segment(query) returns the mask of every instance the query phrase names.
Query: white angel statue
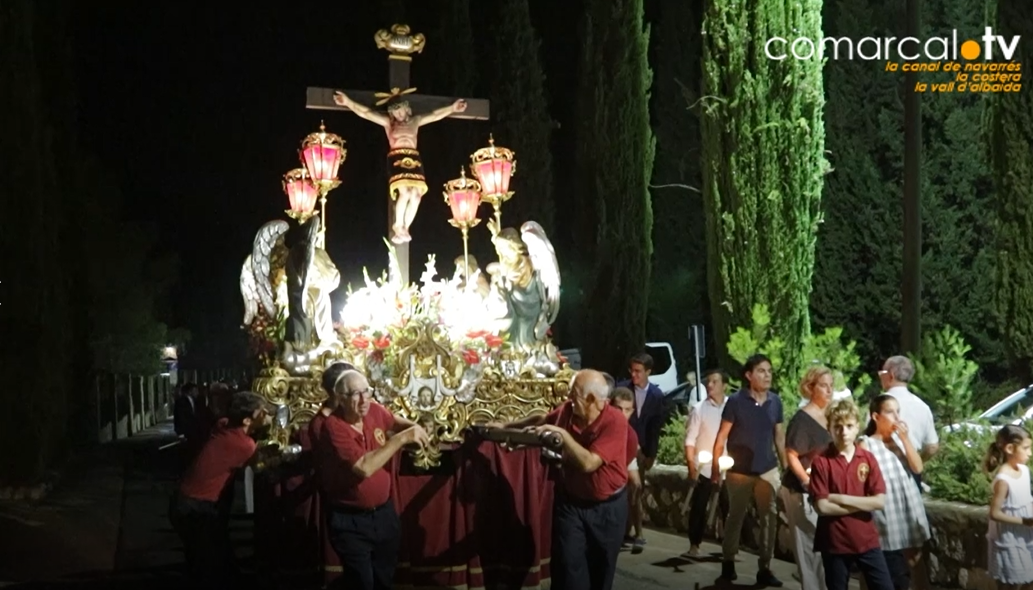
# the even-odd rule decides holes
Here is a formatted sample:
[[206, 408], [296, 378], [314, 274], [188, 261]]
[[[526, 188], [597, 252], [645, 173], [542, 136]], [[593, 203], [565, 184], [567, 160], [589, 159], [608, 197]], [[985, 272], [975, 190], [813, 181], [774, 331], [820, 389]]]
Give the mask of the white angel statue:
[[491, 265], [493, 296], [505, 302], [510, 344], [519, 351], [531, 351], [545, 339], [550, 327], [558, 315], [560, 299], [560, 276], [558, 263], [553, 246], [540, 225], [533, 221], [524, 222], [519, 232], [512, 228], [500, 229], [492, 219], [488, 225], [500, 261]]

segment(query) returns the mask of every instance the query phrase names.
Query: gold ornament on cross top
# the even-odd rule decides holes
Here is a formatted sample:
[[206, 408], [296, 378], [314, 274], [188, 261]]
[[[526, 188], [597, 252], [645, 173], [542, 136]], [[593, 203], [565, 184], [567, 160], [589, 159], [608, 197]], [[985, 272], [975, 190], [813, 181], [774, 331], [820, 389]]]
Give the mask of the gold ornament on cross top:
[[394, 24], [390, 30], [382, 29], [375, 33], [374, 38], [377, 47], [390, 52], [390, 59], [395, 59], [407, 61], [411, 61], [411, 53], [421, 53], [424, 47], [426, 39], [423, 34], [411, 34], [410, 26], [403, 24]]

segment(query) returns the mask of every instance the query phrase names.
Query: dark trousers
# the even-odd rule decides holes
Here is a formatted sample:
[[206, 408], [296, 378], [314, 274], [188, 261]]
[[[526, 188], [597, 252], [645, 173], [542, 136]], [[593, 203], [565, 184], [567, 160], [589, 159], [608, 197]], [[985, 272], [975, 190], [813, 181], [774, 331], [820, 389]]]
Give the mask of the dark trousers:
[[342, 572], [331, 588], [353, 590], [388, 590], [392, 588], [400, 541], [400, 521], [391, 501], [380, 507], [372, 510], [359, 510], [337, 506], [331, 507], [327, 518], [329, 540], [341, 563]]
[[848, 590], [850, 579], [851, 566], [856, 565], [862, 574], [866, 582], [868, 590], [894, 590], [894, 586], [888, 570], [884, 555], [881, 549], [874, 549], [861, 554], [832, 554], [822, 551], [822, 559], [824, 567], [827, 590]]
[[606, 500], [598, 502], [590, 502], [572, 498], [560, 492], [557, 496], [553, 510], [553, 518], [551, 568], [553, 590], [608, 590], [612, 588], [618, 554], [623, 541], [628, 514], [627, 491], [622, 489]]
[[903, 550], [897, 550], [893, 551], [883, 551], [888, 571], [893, 582], [895, 590], [909, 590], [911, 581], [911, 570], [906, 556]]
[[180, 537], [183, 543], [187, 567], [187, 575], [191, 582], [191, 587], [209, 589], [233, 587], [238, 581], [239, 574], [229, 537], [227, 522], [216, 503], [181, 496], [177, 493], [171, 499], [169, 517], [173, 528]]
[[[708, 513], [708, 505], [717, 485], [710, 479], [700, 475], [693, 490], [689, 506], [688, 523], [688, 535], [691, 545], [697, 546], [702, 542], [707, 524], [706, 520]], [[722, 520], [727, 516], [729, 506], [727, 493], [724, 487], [721, 487], [718, 499], [720, 512]]]

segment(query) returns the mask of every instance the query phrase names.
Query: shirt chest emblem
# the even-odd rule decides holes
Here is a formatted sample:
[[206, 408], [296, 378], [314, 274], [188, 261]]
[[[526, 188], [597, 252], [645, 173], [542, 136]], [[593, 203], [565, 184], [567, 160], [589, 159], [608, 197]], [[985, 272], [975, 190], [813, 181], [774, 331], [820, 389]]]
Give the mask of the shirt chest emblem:
[[374, 438], [379, 445], [383, 447], [386, 443], [386, 438], [384, 430], [380, 428], [376, 428], [374, 431]]
[[870, 466], [866, 463], [862, 463], [858, 465], [856, 472], [858, 480], [863, 483], [865, 482], [869, 474], [870, 470]]

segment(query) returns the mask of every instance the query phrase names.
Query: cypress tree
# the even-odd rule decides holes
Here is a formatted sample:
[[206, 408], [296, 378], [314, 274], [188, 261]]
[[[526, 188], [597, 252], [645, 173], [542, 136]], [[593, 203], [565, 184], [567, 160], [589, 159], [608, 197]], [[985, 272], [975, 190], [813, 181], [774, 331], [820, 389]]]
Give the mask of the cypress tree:
[[627, 0], [617, 3], [606, 0], [587, 0], [581, 30], [583, 46], [578, 81], [577, 170], [582, 231], [590, 231], [591, 240], [577, 242], [593, 265], [587, 289], [590, 317], [585, 326], [583, 357], [586, 365], [612, 371], [623, 368], [628, 356], [640, 350], [644, 343], [652, 248], [652, 210], [648, 186], [652, 171], [655, 143], [650, 126], [648, 102], [652, 76], [648, 63], [649, 30], [644, 21], [643, 0]]
[[48, 116], [42, 88], [43, 67], [37, 51], [44, 39], [37, 36], [49, 23], [46, 11], [37, 11], [34, 3], [25, 0], [4, 3], [0, 20], [0, 57], [5, 65], [0, 71], [0, 126], [5, 132], [0, 168], [11, 185], [6, 210], [18, 214], [6, 215], [0, 233], [5, 251], [19, 253], [8, 258], [8, 273], [17, 280], [4, 280], [4, 308], [11, 310], [3, 322], [5, 375], [10, 386], [3, 389], [4, 412], [0, 422], [0, 442], [7, 451], [0, 459], [0, 473], [13, 482], [26, 482], [37, 476], [58, 453], [65, 435], [66, 403], [73, 355], [68, 334], [68, 277], [62, 265], [62, 230], [66, 221], [62, 207], [65, 196], [56, 173], [55, 143], [61, 136]]
[[699, 119], [689, 107], [699, 97], [702, 7], [702, 0], [661, 0], [653, 17], [655, 81], [651, 104], [656, 150], [651, 189], [653, 210], [659, 213], [654, 220], [653, 241], [659, 246], [654, 253], [649, 307], [648, 338], [673, 343], [679, 362], [686, 360], [691, 352], [686, 327], [710, 317], [706, 305], [706, 249], [700, 171], [701, 143]]
[[498, 144], [515, 150], [518, 160], [518, 172], [514, 179], [514, 187], [519, 194], [504, 206], [504, 223], [515, 227], [527, 220], [537, 220], [551, 237], [554, 231], [555, 205], [553, 201], [551, 142], [553, 123], [548, 108], [544, 85], [545, 79], [539, 55], [540, 41], [532, 24], [527, 0], [499, 0], [497, 6], [498, 14], [491, 20], [498, 25], [492, 36], [491, 56], [492, 72], [490, 99], [494, 119], [493, 132]]
[[[881, 62], [830, 58], [826, 66], [828, 153], [834, 170], [826, 180], [811, 306], [816, 327], [843, 326], [867, 363], [874, 365], [899, 348], [902, 217], [903, 112], [900, 104], [903, 75], [884, 71]], [[927, 94], [923, 99], [924, 166], [922, 171], [923, 263], [923, 332], [935, 332], [945, 323], [959, 328], [983, 368], [993, 370], [1003, 356], [991, 316], [991, 282], [994, 263], [985, 236], [992, 234], [992, 217], [986, 214], [994, 199], [986, 157], [974, 137], [978, 138], [987, 100], [977, 94]], [[831, 37], [852, 36], [862, 27], [877, 37], [898, 35], [904, 6], [882, 0], [860, 0], [829, 5], [826, 17]], [[924, 9], [924, 21], [933, 35], [956, 27], [962, 37], [978, 37], [983, 26], [982, 15], [971, 11], [963, 0], [928, 0]], [[923, 74], [923, 83], [950, 82], [951, 74]]]
[[[1029, 80], [1025, 80], [1020, 92], [993, 95], [990, 122], [990, 151], [994, 181], [997, 193], [996, 222], [996, 248], [995, 305], [1007, 350], [1016, 370], [1027, 380], [1033, 375], [1033, 94], [1027, 86]], [[1009, 39], [1014, 35], [1022, 35], [1014, 60], [1021, 63], [1025, 79], [1033, 63], [1033, 15], [1025, 0], [998, 0], [998, 15], [996, 33]]]
[[[703, 43], [703, 187], [707, 229], [709, 290], [718, 346], [723, 347], [732, 328], [750, 325], [751, 309], [756, 303], [768, 304], [775, 333], [786, 342], [788, 351], [800, 351], [810, 328], [808, 308], [823, 178], [829, 167], [824, 157], [823, 88], [821, 62], [819, 58], [772, 60], [765, 53], [765, 41], [774, 36], [821, 39], [821, 0], [808, 0], [788, 4], [779, 0], [707, 1]], [[799, 358], [787, 358], [779, 369], [794, 372], [801, 366]]]
[[[829, 59], [825, 67], [827, 98], [825, 113], [828, 157], [833, 170], [825, 179], [811, 302], [812, 318], [816, 328], [842, 326], [849, 338], [857, 341], [860, 356], [872, 364], [899, 346], [902, 219], [901, 196], [901, 173], [903, 146], [902, 109], [897, 91], [903, 76], [885, 72], [881, 64], [861, 60]], [[890, 24], [903, 22], [903, 7], [893, 7], [880, 0], [854, 0], [826, 5], [826, 34], [832, 37], [855, 36], [859, 30], [870, 30], [873, 36], [892, 35]]]

